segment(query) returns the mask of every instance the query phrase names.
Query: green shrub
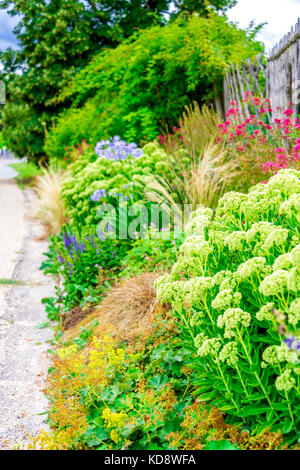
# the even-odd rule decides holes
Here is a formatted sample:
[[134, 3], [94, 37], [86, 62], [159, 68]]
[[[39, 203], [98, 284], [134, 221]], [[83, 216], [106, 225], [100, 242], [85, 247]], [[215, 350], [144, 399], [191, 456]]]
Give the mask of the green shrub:
[[299, 362], [299, 340], [300, 300], [299, 296], [300, 280], [300, 247], [299, 243], [300, 197], [300, 172], [293, 170], [282, 170], [264, 185], [260, 184], [252, 188], [248, 195], [230, 192], [220, 199], [214, 218], [212, 210], [203, 207], [196, 211], [187, 228], [190, 235], [181, 247], [181, 253], [171, 272], [158, 280], [156, 286], [159, 299], [164, 302], [171, 302], [182, 323], [183, 339], [195, 354], [194, 367], [198, 371], [197, 390], [199, 400], [208, 402], [232, 416], [233, 420], [240, 419], [257, 432], [267, 426], [281, 430], [287, 439], [294, 440], [300, 425], [299, 386], [300, 371]]
[[118, 210], [122, 202], [126, 201], [130, 207], [137, 203], [145, 202], [144, 197], [144, 192], [143, 177], [156, 172], [163, 173], [168, 171], [168, 164], [167, 157], [164, 151], [159, 148], [158, 144], [150, 143], [143, 148], [143, 155], [139, 158], [128, 158], [124, 160], [116, 161], [109, 159], [101, 158], [97, 158], [94, 152], [88, 151], [81, 156], [77, 161], [70, 165], [68, 174], [65, 179], [62, 186], [62, 197], [66, 207], [67, 216], [69, 217], [72, 225], [79, 227], [95, 225], [99, 223], [101, 218], [97, 214], [100, 202], [90, 200], [95, 191], [104, 190], [106, 195], [100, 200], [114, 207]]
[[186, 105], [195, 100], [200, 104], [211, 102], [214, 96], [214, 88], [222, 89], [222, 78], [229, 64], [254, 56], [262, 50], [262, 45], [253, 40], [253, 34], [246, 32], [227, 22], [226, 17], [212, 13], [206, 18], [195, 15], [187, 18], [184, 16], [164, 27], [152, 27], [139, 33], [113, 50], [107, 49], [94, 57], [90, 64], [77, 74], [73, 81], [62, 94], [61, 99], [72, 99], [73, 107], [59, 118], [56, 126], [50, 130], [45, 146], [46, 153], [52, 157], [64, 157], [65, 148], [78, 144], [83, 138], [94, 145], [99, 139], [117, 135], [129, 141], [151, 140], [156, 137], [160, 129], [165, 130], [166, 126], [175, 126]]
[[176, 261], [179, 247], [182, 243], [184, 237], [184, 233], [176, 232], [176, 237], [172, 237], [170, 230], [164, 230], [158, 231], [156, 226], [151, 226], [143, 235], [143, 236], [134, 241], [131, 248], [122, 262], [124, 268], [121, 274], [122, 275], [137, 273], [144, 271], [154, 271], [159, 269], [164, 270], [168, 269]]
[[45, 272], [59, 277], [61, 287], [57, 288], [56, 297], [49, 298], [47, 302], [47, 312], [50, 320], [59, 320], [60, 304], [63, 311], [67, 311], [80, 304], [83, 305], [87, 302], [92, 303], [96, 303], [103, 293], [105, 281], [118, 273], [120, 265], [131, 244], [124, 239], [121, 243], [117, 240], [107, 239], [104, 242], [99, 239], [93, 229], [86, 230], [79, 232], [69, 227], [64, 227], [63, 233], [58, 236], [52, 238], [46, 258], [41, 267]]

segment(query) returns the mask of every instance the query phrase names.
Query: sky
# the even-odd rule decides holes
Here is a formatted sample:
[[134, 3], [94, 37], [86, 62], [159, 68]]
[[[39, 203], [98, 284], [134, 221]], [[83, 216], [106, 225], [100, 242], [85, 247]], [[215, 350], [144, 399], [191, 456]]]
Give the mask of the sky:
[[258, 39], [264, 42], [268, 51], [279, 42], [282, 37], [291, 30], [291, 27], [295, 25], [300, 15], [300, 0], [239, 0], [237, 5], [226, 13], [229, 19], [238, 23], [242, 28], [246, 28], [253, 19], [257, 25], [258, 24], [268, 22], [261, 32], [258, 36]]
[[18, 21], [16, 17], [10, 17], [5, 11], [1, 10], [0, 13], [0, 50], [4, 50], [8, 48], [8, 47], [12, 47], [15, 48], [17, 43], [16, 39], [12, 31], [17, 22]]
[[[237, 22], [243, 28], [247, 27], [253, 19], [257, 23], [269, 22], [263, 29], [258, 38], [264, 42], [268, 51], [286, 34], [297, 21], [300, 16], [300, 0], [239, 0], [237, 5], [227, 13], [230, 20]], [[18, 19], [10, 17], [5, 11], [0, 11], [0, 50], [4, 50], [8, 47], [16, 47], [17, 41], [12, 31]]]

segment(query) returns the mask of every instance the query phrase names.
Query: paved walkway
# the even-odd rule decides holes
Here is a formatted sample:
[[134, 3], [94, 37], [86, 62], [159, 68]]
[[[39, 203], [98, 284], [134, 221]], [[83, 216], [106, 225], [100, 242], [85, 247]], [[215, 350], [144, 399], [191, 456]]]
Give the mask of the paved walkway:
[[21, 191], [14, 180], [15, 172], [4, 161], [0, 159], [0, 449], [23, 448], [30, 436], [35, 435], [41, 428], [47, 428], [44, 412], [47, 408], [47, 401], [42, 391], [50, 362], [46, 352], [53, 333], [48, 329], [36, 329], [38, 325], [47, 320], [41, 299], [53, 294], [53, 287], [51, 279], [44, 276], [38, 269], [43, 258], [42, 254], [47, 248], [47, 243], [36, 240], [41, 230], [32, 217], [34, 198], [32, 190]]

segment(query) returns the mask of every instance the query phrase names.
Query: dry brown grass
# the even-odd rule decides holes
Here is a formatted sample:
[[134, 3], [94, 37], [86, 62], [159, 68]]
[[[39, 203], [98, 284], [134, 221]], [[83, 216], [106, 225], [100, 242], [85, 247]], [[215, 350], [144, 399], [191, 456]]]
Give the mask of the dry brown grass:
[[36, 218], [41, 222], [45, 229], [44, 238], [59, 233], [61, 228], [67, 221], [62, 200], [60, 196], [61, 186], [63, 175], [62, 171], [57, 173], [52, 170], [44, 170], [42, 175], [37, 177], [36, 184], [36, 192], [38, 196], [38, 205], [36, 213]]
[[80, 327], [87, 327], [92, 320], [98, 320], [98, 326], [93, 330], [97, 336], [97, 331], [102, 332], [104, 327], [111, 327], [113, 334], [122, 340], [130, 341], [142, 333], [151, 328], [155, 315], [158, 303], [154, 286], [154, 282], [160, 274], [151, 272], [141, 274], [129, 279], [123, 280], [113, 288], [91, 314], [87, 315], [81, 322], [74, 327], [69, 329], [64, 333], [63, 340], [67, 341], [78, 336], [80, 332]]

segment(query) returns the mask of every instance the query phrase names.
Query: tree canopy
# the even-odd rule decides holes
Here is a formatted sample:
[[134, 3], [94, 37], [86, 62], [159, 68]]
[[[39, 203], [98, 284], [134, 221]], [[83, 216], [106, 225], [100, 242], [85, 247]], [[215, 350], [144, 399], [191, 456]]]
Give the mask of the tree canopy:
[[[174, 17], [183, 12], [196, 12], [202, 16], [207, 16], [210, 7], [223, 10], [236, 3], [231, 0], [178, 0], [174, 2], [169, 0], [15, 0], [0, 0], [0, 8], [7, 9], [11, 15], [19, 17], [19, 22], [15, 29], [19, 45], [17, 50], [8, 49], [0, 55], [4, 68], [0, 78], [7, 81], [7, 92], [8, 102], [3, 112], [2, 122], [6, 136], [10, 141], [10, 145], [17, 155], [24, 155], [25, 150], [30, 159], [42, 157], [46, 129], [50, 128], [54, 118], [70, 105], [70, 101], [61, 99], [61, 91], [68, 87], [73, 77], [88, 64], [91, 59], [102, 50], [115, 48], [123, 41], [142, 30], [154, 26], [162, 27], [173, 21]], [[18, 117], [22, 115], [22, 122]]]

